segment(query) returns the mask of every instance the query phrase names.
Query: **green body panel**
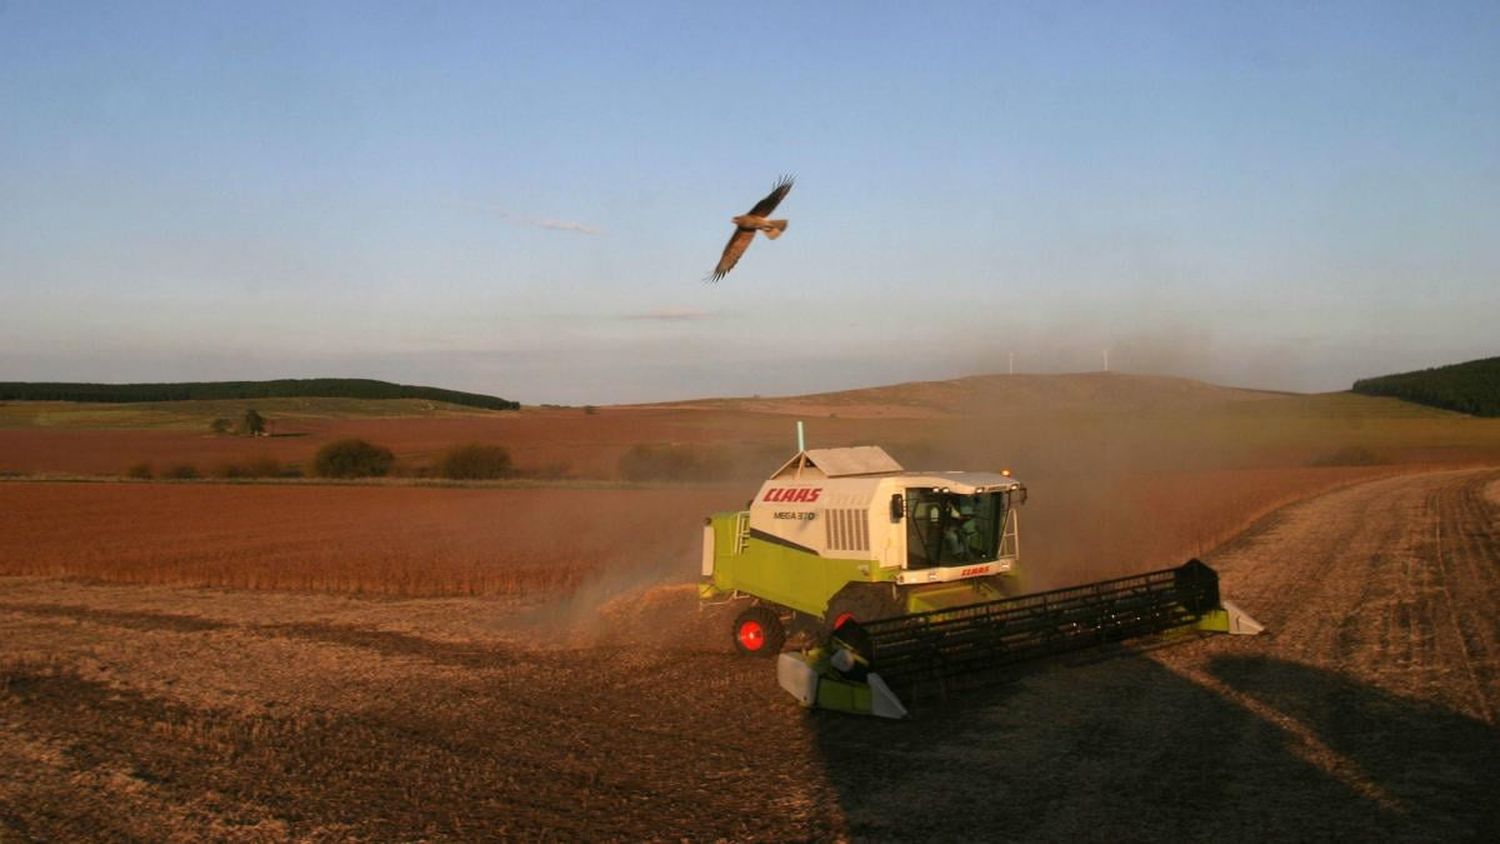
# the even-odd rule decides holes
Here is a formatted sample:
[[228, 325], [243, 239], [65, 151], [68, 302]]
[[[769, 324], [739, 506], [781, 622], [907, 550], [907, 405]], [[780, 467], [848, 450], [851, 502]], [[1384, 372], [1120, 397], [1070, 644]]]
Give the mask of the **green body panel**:
[[872, 714], [872, 690], [868, 684], [840, 678], [830, 672], [822, 675], [818, 684], [816, 706], [822, 709], [847, 712], [853, 714]]
[[824, 615], [831, 597], [850, 582], [876, 582], [894, 580], [897, 570], [883, 570], [875, 559], [853, 560], [824, 558], [813, 553], [748, 536], [740, 553], [735, 553], [741, 512], [713, 514], [710, 521], [714, 535], [714, 571], [701, 591], [705, 596], [738, 591], [820, 618]]
[[[850, 582], [894, 582], [900, 569], [882, 569], [875, 559], [857, 560], [834, 559], [753, 537], [745, 537], [743, 551], [735, 554], [738, 528], [743, 517], [740, 511], [714, 514], [709, 520], [714, 534], [714, 567], [712, 576], [699, 587], [703, 598], [739, 591], [819, 618], [825, 615], [830, 599]], [[899, 587], [907, 614], [965, 606], [1006, 597], [987, 577], [960, 581]]]
[[1230, 633], [1229, 615], [1222, 607], [1210, 611], [1202, 616], [1196, 625], [1196, 629], [1208, 632]]
[[971, 579], [942, 584], [908, 587], [904, 592], [907, 614], [956, 608], [1003, 598], [1006, 595], [985, 579]]

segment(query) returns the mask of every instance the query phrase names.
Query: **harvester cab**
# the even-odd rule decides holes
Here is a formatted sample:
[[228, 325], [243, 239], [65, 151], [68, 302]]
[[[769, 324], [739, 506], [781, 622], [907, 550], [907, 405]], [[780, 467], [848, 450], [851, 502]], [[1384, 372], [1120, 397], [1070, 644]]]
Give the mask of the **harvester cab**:
[[[878, 446], [800, 450], [763, 484], [746, 510], [713, 514], [705, 521], [700, 595], [706, 602], [745, 601], [730, 630], [735, 648], [745, 654], [778, 658], [779, 683], [806, 706], [902, 718], [907, 712], [893, 688], [1084, 646], [1178, 628], [1257, 633], [1261, 626], [1218, 597], [1217, 574], [1199, 561], [1145, 575], [1046, 593], [1023, 594], [1018, 511], [1026, 500], [1027, 488], [1007, 472], [908, 472]], [[810, 643], [801, 652], [781, 653], [790, 633]]]

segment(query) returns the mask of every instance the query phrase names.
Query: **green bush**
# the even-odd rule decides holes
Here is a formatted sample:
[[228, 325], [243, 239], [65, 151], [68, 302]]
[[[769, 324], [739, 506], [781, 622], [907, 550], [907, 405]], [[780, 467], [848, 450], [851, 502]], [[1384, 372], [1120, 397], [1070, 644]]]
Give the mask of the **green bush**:
[[388, 449], [358, 438], [350, 438], [327, 443], [315, 455], [311, 472], [318, 477], [345, 478], [384, 476], [389, 472], [394, 462], [394, 454]]
[[162, 476], [166, 478], [175, 479], [193, 479], [198, 477], [198, 473], [196, 468], [193, 464], [187, 463], [181, 463], [173, 466], [165, 471]]
[[127, 471], [127, 476], [136, 479], [150, 479], [153, 475], [152, 466], [147, 462], [140, 462], [129, 467]]
[[511, 457], [503, 446], [473, 443], [451, 448], [442, 455], [436, 467], [439, 476], [450, 479], [493, 479], [505, 477], [512, 472]]
[[242, 436], [259, 436], [265, 433], [266, 424], [264, 418], [253, 408], [247, 410], [236, 427], [235, 434]]

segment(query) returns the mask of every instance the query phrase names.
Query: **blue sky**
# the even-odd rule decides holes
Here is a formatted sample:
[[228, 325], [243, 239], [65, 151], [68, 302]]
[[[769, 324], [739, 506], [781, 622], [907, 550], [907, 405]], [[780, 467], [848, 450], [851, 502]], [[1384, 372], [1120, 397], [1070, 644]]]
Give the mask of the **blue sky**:
[[[1356, 377], [1500, 354], [1500, 5], [823, 3], [284, 4], [0, 2], [0, 380], [149, 380], [361, 376], [490, 392], [528, 402], [606, 402], [810, 391], [1006, 370], [1041, 372], [1097, 370], [1108, 347], [1113, 368], [1291, 390], [1343, 389]], [[723, 284], [703, 284], [732, 226], [784, 171], [799, 179], [780, 211], [792, 223], [778, 242], [757, 241]]]

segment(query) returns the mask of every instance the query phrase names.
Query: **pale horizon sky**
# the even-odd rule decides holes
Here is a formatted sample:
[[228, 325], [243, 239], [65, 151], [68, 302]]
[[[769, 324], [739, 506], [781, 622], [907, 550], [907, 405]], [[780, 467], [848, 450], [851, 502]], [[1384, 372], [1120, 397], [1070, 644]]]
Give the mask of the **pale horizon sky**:
[[[1500, 4], [1360, 4], [600, 3], [100, 3], [0, 0], [0, 380], [101, 382], [360, 376], [482, 392], [530, 403], [608, 403], [725, 395], [801, 393], [990, 372], [1049, 372], [1112, 369], [1299, 392], [1346, 389], [1355, 378], [1500, 355]], [[791, 221], [783, 238], [757, 241], [722, 284], [704, 284], [732, 225], [786, 171], [798, 182], [778, 213]]]

